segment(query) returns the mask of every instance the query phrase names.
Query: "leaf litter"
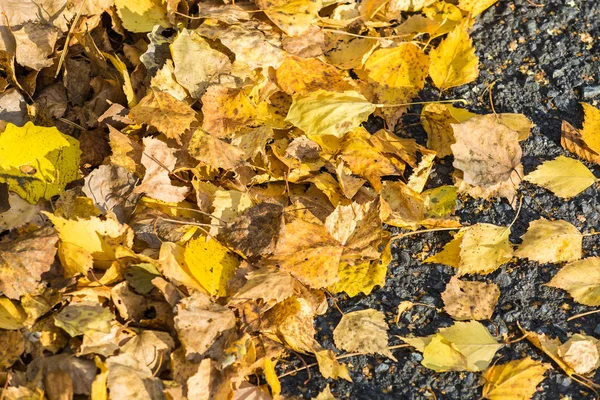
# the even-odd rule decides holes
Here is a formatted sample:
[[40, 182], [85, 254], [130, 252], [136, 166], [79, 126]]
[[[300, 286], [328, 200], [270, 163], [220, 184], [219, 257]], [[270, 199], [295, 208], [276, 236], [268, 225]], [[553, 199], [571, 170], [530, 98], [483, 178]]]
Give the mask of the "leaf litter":
[[[70, 398], [81, 395], [94, 399], [163, 398], [282, 398], [282, 375], [279, 364], [291, 354], [313, 356], [323, 378], [352, 380], [352, 366], [339, 360], [362, 354], [376, 354], [401, 362], [395, 349], [409, 346], [423, 353], [422, 366], [437, 371], [481, 371], [484, 399], [531, 398], [550, 365], [528, 358], [492, 365], [497, 351], [509, 342], [499, 341], [481, 321], [490, 320], [501, 292], [496, 284], [473, 280], [477, 274], [490, 274], [517, 256], [541, 263], [566, 263], [547, 285], [567, 291], [578, 303], [600, 306], [600, 276], [597, 257], [583, 258], [582, 234], [567, 221], [542, 219], [532, 222], [517, 248], [510, 240], [511, 227], [482, 223], [463, 227], [454, 214], [458, 196], [488, 199], [505, 197], [515, 208], [522, 179], [546, 188], [565, 200], [576, 196], [598, 180], [581, 160], [560, 156], [524, 177], [520, 141], [528, 139], [533, 124], [522, 114], [477, 115], [447, 102], [428, 102], [419, 116], [428, 139], [426, 148], [405, 133], [402, 118], [429, 79], [441, 92], [476, 80], [480, 66], [469, 32], [473, 19], [497, 1], [460, 0], [456, 5], [437, 0], [345, 3], [309, 0], [242, 3], [147, 0], [84, 2], [45, 2], [46, 19], [41, 17], [34, 2], [0, 3], [4, 17], [2, 99], [14, 103], [0, 126], [0, 181], [6, 200], [0, 219], [4, 233], [0, 245], [0, 379], [4, 398]], [[346, 311], [333, 332], [334, 347], [326, 348], [315, 339], [314, 318], [325, 313], [339, 292], [353, 298], [384, 287], [394, 239], [435, 230], [457, 230], [453, 239], [424, 262], [448, 265], [458, 270], [441, 295], [446, 313], [458, 322], [431, 335], [401, 337], [405, 344], [390, 346], [388, 316], [375, 308]], [[588, 387], [596, 386], [587, 377], [600, 366], [598, 339], [575, 333], [564, 343], [524, 329], [527, 339], [569, 376]], [[598, 163], [600, 110], [584, 102], [585, 120], [581, 131], [564, 122], [561, 144], [584, 162]], [[453, 154], [454, 184], [424, 190], [434, 164]], [[388, 128], [372, 133], [362, 125], [375, 116], [383, 118]], [[397, 325], [402, 314], [421, 304], [406, 300], [398, 304]], [[383, 225], [403, 228], [409, 232], [393, 237]], [[329, 385], [315, 398], [334, 399]]]

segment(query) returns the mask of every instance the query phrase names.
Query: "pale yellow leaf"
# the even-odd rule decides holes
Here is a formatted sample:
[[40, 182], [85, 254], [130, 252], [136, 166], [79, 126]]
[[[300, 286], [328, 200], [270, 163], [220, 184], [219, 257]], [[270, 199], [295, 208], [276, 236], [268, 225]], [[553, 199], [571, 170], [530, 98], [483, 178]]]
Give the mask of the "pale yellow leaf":
[[561, 220], [551, 221], [542, 218], [538, 220], [531, 222], [527, 232], [522, 236], [523, 241], [515, 252], [515, 256], [528, 259], [542, 263], [558, 263], [579, 260], [582, 256], [582, 241], [583, 237], [576, 227], [566, 221]]
[[115, 4], [118, 14], [122, 21], [124, 27], [131, 32], [150, 32], [156, 24], [166, 28], [170, 25], [167, 17], [165, 3], [161, 0], [115, 0]]
[[547, 285], [551, 287], [559, 288], [565, 290], [572, 296], [574, 300], [582, 304], [590, 306], [600, 306], [600, 257], [589, 257], [581, 260], [571, 262], [562, 267]]
[[534, 171], [526, 176], [525, 180], [548, 189], [558, 196], [567, 199], [576, 196], [598, 181], [591, 171], [582, 163], [576, 159], [560, 156], [553, 160], [545, 162]]
[[388, 326], [385, 320], [385, 315], [380, 311], [371, 309], [356, 311], [344, 314], [341, 320], [333, 332], [334, 341], [337, 348], [345, 350], [349, 352], [362, 352], [372, 354], [381, 354], [395, 361], [397, 361], [388, 347]]

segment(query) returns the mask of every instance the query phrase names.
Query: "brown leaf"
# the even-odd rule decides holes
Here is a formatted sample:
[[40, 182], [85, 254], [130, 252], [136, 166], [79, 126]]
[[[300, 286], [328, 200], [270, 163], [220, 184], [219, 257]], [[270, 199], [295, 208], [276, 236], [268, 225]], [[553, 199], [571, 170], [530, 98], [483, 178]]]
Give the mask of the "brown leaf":
[[497, 285], [480, 282], [476, 282], [462, 281], [454, 276], [447, 285], [445, 290], [441, 296], [444, 303], [444, 309], [454, 320], [483, 320], [490, 319], [500, 295], [500, 291]]
[[184, 200], [189, 190], [187, 187], [173, 186], [169, 175], [173, 170], [176, 163], [175, 150], [171, 148], [164, 142], [158, 139], [149, 137], [143, 139], [144, 145], [144, 150], [141, 161], [146, 169], [143, 181], [139, 186], [135, 188], [134, 193], [144, 193], [150, 197], [163, 201], [176, 203]]
[[56, 245], [58, 241], [58, 236], [52, 229], [47, 227], [33, 232], [27, 235], [22, 236], [11, 242], [0, 244], [0, 290], [7, 296], [14, 299], [18, 299], [22, 296], [34, 291], [40, 284], [43, 274], [49, 271], [54, 261], [57, 250]]
[[233, 170], [244, 163], [245, 154], [242, 150], [223, 141], [213, 136], [207, 134], [200, 130], [196, 130], [193, 135], [188, 145], [188, 151], [192, 157], [208, 166], [216, 169], [221, 168], [227, 170]]

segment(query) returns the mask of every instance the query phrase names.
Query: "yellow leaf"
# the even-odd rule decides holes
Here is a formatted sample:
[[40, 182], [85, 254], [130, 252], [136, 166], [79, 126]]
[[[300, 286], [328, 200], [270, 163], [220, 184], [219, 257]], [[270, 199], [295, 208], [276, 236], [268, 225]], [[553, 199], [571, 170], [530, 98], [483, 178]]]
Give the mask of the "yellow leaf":
[[496, 114], [499, 122], [505, 125], [509, 128], [513, 130], [518, 132], [518, 140], [521, 141], [526, 140], [530, 136], [531, 130], [535, 125], [523, 114], [509, 113]]
[[137, 103], [137, 99], [134, 91], [129, 73], [126, 65], [117, 55], [104, 52], [101, 52], [103, 56], [109, 59], [109, 60], [121, 75], [123, 82], [123, 91], [127, 99], [128, 105], [130, 108], [135, 106]]
[[219, 82], [220, 76], [228, 73], [231, 69], [232, 64], [228, 57], [223, 53], [211, 47], [208, 41], [193, 30], [183, 29], [179, 34], [170, 47], [175, 67], [174, 73], [178, 83], [187, 89], [192, 97], [199, 100], [208, 86], [212, 83]]
[[28, 121], [23, 127], [18, 127], [9, 122], [4, 132], [0, 133], [0, 181], [8, 184], [10, 190], [16, 193], [22, 198], [33, 204], [37, 203], [41, 198], [48, 199], [61, 193], [69, 182], [79, 178], [79, 163], [81, 151], [77, 140], [60, 132], [55, 128], [49, 128], [37, 126]]
[[564, 149], [576, 155], [581, 159], [598, 164], [600, 164], [600, 155], [589, 147], [583, 140], [580, 131], [564, 120], [561, 127], [561, 144]]
[[559, 288], [565, 290], [572, 296], [574, 300], [582, 304], [590, 306], [600, 306], [600, 257], [589, 257], [581, 260], [571, 262], [562, 267], [547, 285], [551, 287]]
[[61, 248], [59, 248], [59, 256], [68, 277], [72, 276], [78, 273], [84, 273], [93, 267], [107, 269], [116, 258], [115, 254], [117, 247], [123, 245], [130, 248], [133, 243], [133, 232], [130, 227], [111, 219], [104, 220], [94, 217], [84, 220], [68, 220], [49, 213], [43, 212], [54, 225], [61, 241]]
[[462, 239], [465, 233], [465, 229], [461, 229], [454, 237], [451, 241], [447, 243], [441, 251], [431, 256], [424, 260], [424, 262], [429, 263], [435, 263], [444, 264], [455, 268], [459, 268], [461, 259], [460, 260], [460, 255]]
[[556, 263], [579, 260], [582, 256], [582, 241], [583, 237], [576, 227], [566, 221], [561, 220], [551, 221], [542, 218], [538, 220], [531, 222], [527, 232], [522, 236], [523, 241], [515, 252], [515, 256], [522, 258], [526, 258], [541, 263]]
[[150, 89], [147, 95], [134, 107], [129, 111], [129, 117], [137, 123], [151, 125], [170, 138], [174, 139], [181, 144], [181, 137], [196, 119], [196, 112], [186, 103], [177, 99], [168, 93]]
[[227, 286], [229, 281], [233, 276], [239, 264], [238, 258], [226, 248], [214, 239], [202, 236], [189, 242], [185, 248], [184, 257], [185, 263], [192, 275], [211, 295], [221, 297], [227, 295]]
[[304, 34], [310, 29], [311, 25], [315, 24], [319, 17], [319, 11], [322, 6], [321, 0], [276, 0], [272, 1], [266, 0], [258, 0], [256, 3], [258, 7], [265, 11], [265, 13], [271, 20], [278, 27], [289, 36], [296, 36]]
[[397, 104], [409, 102], [423, 87], [428, 73], [429, 63], [429, 57], [416, 45], [412, 43], [404, 43], [395, 47], [375, 50], [364, 65], [364, 71], [369, 83], [371, 84], [378, 103], [389, 104]]
[[470, 14], [471, 17], [476, 17], [488, 8], [495, 4], [499, 0], [459, 0], [458, 7], [464, 11]]
[[326, 379], [335, 379], [342, 378], [350, 382], [352, 382], [349, 372], [345, 364], [340, 364], [335, 357], [334, 353], [330, 350], [319, 350], [314, 352], [318, 364], [319, 370], [322, 376]]
[[362, 67], [367, 59], [378, 45], [378, 41], [374, 39], [352, 37], [344, 35], [340, 35], [336, 33], [326, 32], [326, 46], [324, 56], [330, 64], [342, 69], [348, 70], [353, 69], [358, 69]]
[[201, 127], [210, 134], [220, 138], [230, 137], [234, 133], [248, 126], [255, 126], [257, 114], [256, 105], [252, 102], [244, 91], [219, 85], [215, 85], [208, 88], [202, 98], [204, 119]]
[[560, 156], [553, 160], [545, 162], [534, 171], [526, 176], [525, 180], [548, 189], [558, 196], [567, 199], [578, 195], [598, 180], [588, 168], [582, 163], [576, 159]]
[[341, 263], [338, 268], [339, 281], [328, 287], [328, 290], [335, 293], [345, 292], [350, 298], [362, 293], [369, 295], [376, 286], [384, 287], [385, 283], [385, 278], [387, 271], [387, 264], [382, 263], [378, 260], [366, 262], [356, 265], [352, 265], [347, 263]]
[[271, 393], [274, 398], [279, 398], [281, 391], [281, 384], [277, 375], [275, 368], [277, 360], [273, 361], [268, 357], [264, 357], [264, 365], [263, 369], [266, 380], [271, 389]]
[[[454, 371], [459, 371], [466, 370], [467, 364], [466, 357], [453, 347], [451, 342], [445, 339], [440, 333], [431, 336], [430, 340], [425, 346], [422, 351], [423, 355], [422, 365], [437, 372]], [[410, 341], [407, 342], [412, 345]]]
[[354, 91], [347, 91], [342, 93], [332, 92], [321, 89], [310, 93], [305, 96], [295, 95], [286, 120], [302, 130], [309, 136], [326, 135], [332, 135], [340, 137], [359, 126], [375, 110], [375, 106], [359, 93]]
[[274, 266], [267, 266], [257, 270], [253, 271], [246, 275], [247, 281], [244, 285], [231, 299], [230, 304], [234, 304], [251, 300], [263, 299], [265, 302], [274, 301], [277, 303], [281, 302], [290, 297], [294, 294], [295, 280], [290, 274]]
[[188, 145], [188, 151], [192, 157], [212, 168], [217, 169], [221, 168], [227, 170], [233, 170], [240, 166], [244, 163], [245, 154], [239, 147], [231, 145], [211, 135], [206, 134], [202, 130], [198, 129], [193, 134]]
[[115, 4], [118, 14], [122, 21], [125, 28], [132, 32], [150, 32], [156, 24], [166, 28], [170, 25], [167, 18], [166, 9], [163, 0], [115, 0]]
[[507, 363], [493, 366], [484, 371], [483, 376], [485, 383], [483, 389], [483, 398], [491, 400], [529, 400], [536, 392], [537, 385], [544, 380], [544, 373], [552, 368], [549, 364], [545, 364], [527, 357], [523, 359], [511, 361]]
[[420, 11], [423, 7], [427, 7], [437, 0], [392, 0], [390, 3], [389, 8], [400, 11]]
[[441, 296], [444, 303], [444, 309], [454, 320], [485, 320], [491, 318], [500, 294], [500, 290], [496, 284], [489, 284], [482, 282], [476, 282], [462, 281], [454, 276], [446, 286], [445, 290]]
[[111, 322], [115, 317], [109, 309], [97, 304], [89, 303], [73, 303], [66, 307], [54, 316], [54, 324], [66, 332], [72, 337], [83, 335], [91, 331], [96, 331], [106, 333], [110, 332], [111, 328]]
[[385, 315], [380, 311], [372, 309], [367, 309], [344, 314], [333, 333], [334, 341], [337, 348], [345, 350], [349, 352], [362, 352], [370, 354], [381, 354], [395, 361], [397, 361], [391, 352], [388, 347], [388, 325], [385, 320]]
[[479, 76], [478, 59], [470, 37], [468, 31], [469, 20], [467, 18], [465, 21], [452, 30], [444, 40], [435, 48], [430, 51], [430, 62], [429, 73], [436, 87], [443, 91], [447, 89], [469, 83], [475, 80]]
[[354, 89], [348, 74], [315, 58], [301, 58], [294, 56], [288, 56], [276, 71], [277, 84], [281, 87], [284, 92], [290, 95], [298, 94], [301, 95], [307, 95], [316, 90], [322, 89], [334, 92], [342, 92]]
[[269, 338], [283, 344], [287, 347], [299, 352], [306, 353], [311, 353], [320, 347], [314, 338], [316, 332], [313, 321], [315, 314], [315, 310], [307, 299], [299, 297], [291, 297], [278, 304], [263, 314], [262, 332]]
[[0, 297], [0, 329], [13, 330], [17, 330], [22, 328], [24, 323], [27, 318], [27, 314], [19, 304], [5, 297]]
[[479, 223], [467, 228], [466, 227], [460, 246], [460, 264], [458, 268], [458, 274], [461, 275], [477, 273], [486, 274], [495, 271], [498, 267], [507, 262], [512, 258], [513, 250], [512, 245], [508, 240], [510, 232], [509, 227], [498, 226], [490, 224]]
[[476, 115], [463, 109], [454, 107], [447, 104], [440, 104], [432, 103], [424, 106], [421, 113], [421, 123], [424, 129], [427, 133], [427, 147], [432, 150], [436, 151], [437, 157], [442, 158], [452, 154], [450, 146], [455, 143], [454, 132], [451, 124], [458, 124], [466, 121]]
[[585, 114], [584, 122], [583, 127], [580, 132], [583, 140], [586, 145], [592, 150], [597, 153], [600, 153], [600, 110], [593, 106], [586, 103], [581, 103], [583, 107]]

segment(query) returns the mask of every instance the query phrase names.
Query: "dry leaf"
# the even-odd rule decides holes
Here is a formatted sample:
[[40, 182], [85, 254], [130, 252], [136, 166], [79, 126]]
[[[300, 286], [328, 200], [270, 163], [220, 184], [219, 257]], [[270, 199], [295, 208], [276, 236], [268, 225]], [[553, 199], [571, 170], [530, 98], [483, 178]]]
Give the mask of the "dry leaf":
[[130, 354], [125, 353], [107, 358], [106, 363], [108, 370], [106, 385], [110, 393], [110, 399], [121, 400], [136, 398], [143, 398], [151, 400], [159, 400], [164, 398], [163, 391], [163, 385], [160, 379], [153, 376], [151, 369], [135, 358]]
[[466, 121], [476, 115], [463, 109], [457, 108], [447, 104], [440, 104], [432, 103], [424, 106], [421, 112], [421, 123], [427, 134], [427, 147], [437, 152], [437, 157], [442, 158], [452, 154], [450, 146], [455, 143], [454, 134], [452, 124], [459, 124]]
[[22, 296], [34, 292], [39, 285], [44, 273], [48, 272], [54, 262], [58, 237], [51, 228], [46, 227], [19, 237], [15, 240], [5, 243], [0, 243], [0, 289], [7, 297], [18, 300]]
[[522, 236], [523, 242], [514, 253], [516, 257], [525, 258], [542, 263], [558, 263], [579, 260], [582, 256], [582, 243], [583, 237], [576, 227], [566, 221], [561, 220], [551, 221], [542, 218], [531, 222], [527, 232]]
[[545, 162], [534, 171], [526, 176], [525, 180], [543, 187], [551, 191], [556, 195], [565, 199], [569, 199], [579, 194], [593, 184], [598, 180], [588, 168], [584, 164], [577, 160], [563, 156], [560, 156], [553, 160]]
[[307, 95], [316, 90], [322, 89], [334, 92], [342, 92], [351, 90], [354, 88], [348, 75], [334, 67], [319, 60], [314, 58], [302, 58], [290, 56], [286, 58], [276, 71], [276, 77], [278, 86], [286, 93], [290, 95]]
[[350, 382], [352, 382], [349, 372], [345, 364], [340, 364], [335, 357], [334, 353], [330, 350], [319, 350], [315, 352], [315, 356], [322, 376], [326, 379], [337, 379], [342, 378]]
[[148, 196], [158, 200], [173, 203], [182, 202], [189, 191], [187, 187], [176, 186], [172, 185], [169, 175], [174, 170], [176, 162], [175, 150], [171, 148], [164, 142], [158, 139], [150, 137], [146, 137], [143, 141], [144, 145], [144, 151], [142, 155], [141, 162], [147, 170], [141, 184], [135, 188], [134, 193], [144, 193]]
[[387, 333], [388, 327], [383, 313], [373, 309], [364, 310], [351, 312], [343, 315], [341, 320], [333, 332], [334, 341], [337, 348], [345, 350], [349, 352], [360, 352], [370, 354], [381, 354], [395, 361], [397, 361], [391, 352], [388, 347], [388, 337]]
[[184, 102], [177, 99], [167, 92], [163, 92], [151, 89], [145, 97], [134, 107], [130, 111], [128, 116], [137, 123], [151, 125], [164, 134], [169, 138], [175, 139], [179, 143], [181, 143], [181, 137], [191, 126], [196, 119], [196, 114], [194, 110]]
[[272, 301], [279, 303], [290, 297], [294, 294], [295, 280], [290, 274], [275, 267], [267, 266], [251, 272], [246, 275], [247, 281], [241, 289], [231, 298], [230, 303], [233, 304], [250, 300], [262, 299], [266, 303]]
[[593, 373], [600, 365], [600, 341], [594, 337], [578, 334], [574, 334], [563, 344], [558, 349], [558, 354], [577, 374], [586, 375]]
[[600, 257], [589, 257], [581, 260], [571, 262], [562, 267], [547, 285], [551, 287], [559, 288], [567, 291], [572, 296], [574, 300], [582, 304], [590, 306], [600, 306]]
[[521, 148], [518, 142], [518, 133], [497, 121], [494, 115], [474, 116], [462, 124], [452, 124], [456, 141], [451, 147], [455, 157], [453, 165], [463, 172], [464, 181], [469, 184], [488, 188], [500, 182], [510, 181], [516, 187], [521, 180], [515, 172], [521, 165]]
[[495, 4], [499, 0], [459, 0], [458, 5], [459, 8], [468, 13], [473, 17], [477, 16], [490, 7]]
[[580, 132], [566, 121], [563, 120], [561, 130], [561, 143], [562, 147], [585, 161], [592, 162], [596, 164], [600, 164], [600, 154], [599, 154], [593, 150], [584, 142]]
[[490, 284], [482, 282], [478, 282], [462, 281], [455, 277], [452, 277], [441, 296], [444, 303], [444, 309], [454, 320], [482, 320], [491, 319], [493, 313], [500, 294], [500, 290], [496, 284]]
[[296, 0], [292, 1], [282, 0], [269, 1], [265, 0], [257, 0], [256, 3], [259, 8], [261, 8], [274, 24], [289, 36], [298, 36], [306, 33], [309, 29], [319, 18], [319, 14], [322, 4], [320, 0]]
[[205, 164], [215, 169], [220, 168], [227, 170], [233, 170], [244, 164], [245, 154], [237, 147], [229, 144], [213, 136], [207, 134], [198, 129], [194, 133], [188, 145], [188, 151], [192, 157]]
[[483, 378], [485, 382], [483, 389], [483, 398], [491, 400], [528, 400], [536, 393], [536, 388], [544, 379], [544, 373], [552, 368], [547, 364], [545, 364], [527, 357], [523, 359], [511, 361], [507, 363], [493, 366], [483, 372]]

